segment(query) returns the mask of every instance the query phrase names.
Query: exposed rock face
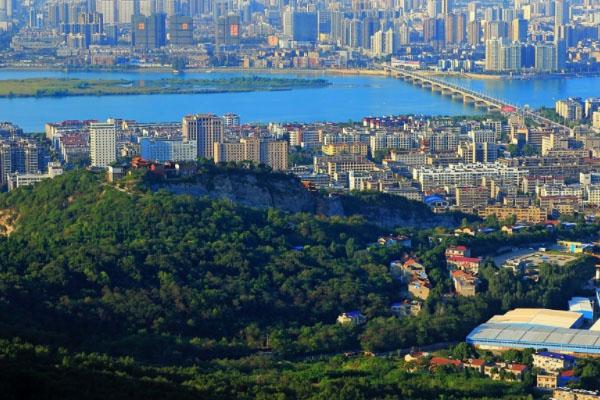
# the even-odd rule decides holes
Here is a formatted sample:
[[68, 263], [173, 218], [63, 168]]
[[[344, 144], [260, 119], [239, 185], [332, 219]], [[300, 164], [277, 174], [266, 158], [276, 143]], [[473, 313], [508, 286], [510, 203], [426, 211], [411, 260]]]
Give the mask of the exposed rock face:
[[[411, 203], [415, 213], [402, 207], [390, 207], [370, 204], [366, 201], [352, 201], [352, 207], [340, 196], [326, 196], [306, 190], [295, 177], [280, 175], [268, 175], [254, 174], [250, 172], [242, 173], [230, 173], [224, 172], [209, 177], [199, 176], [195, 182], [175, 182], [158, 183], [151, 186], [153, 190], [164, 189], [175, 194], [183, 194], [195, 196], [206, 196], [212, 199], [225, 199], [248, 207], [264, 209], [269, 208], [275, 208], [291, 213], [306, 212], [329, 216], [340, 216], [361, 215], [368, 221], [383, 227], [390, 228], [401, 226], [413, 227], [453, 226], [457, 224], [449, 217], [433, 215], [421, 204]], [[398, 198], [398, 203], [405, 200]]]
[[153, 189], [165, 189], [176, 194], [186, 194], [196, 196], [207, 196], [214, 199], [226, 199], [242, 205], [254, 208], [277, 208], [289, 212], [307, 212], [314, 213], [316, 208], [316, 195], [304, 189], [300, 183], [292, 178], [284, 178], [280, 177], [265, 182], [259, 181], [259, 176], [251, 174], [223, 174], [215, 175], [211, 180], [201, 179], [193, 183], [170, 183], [154, 185]]

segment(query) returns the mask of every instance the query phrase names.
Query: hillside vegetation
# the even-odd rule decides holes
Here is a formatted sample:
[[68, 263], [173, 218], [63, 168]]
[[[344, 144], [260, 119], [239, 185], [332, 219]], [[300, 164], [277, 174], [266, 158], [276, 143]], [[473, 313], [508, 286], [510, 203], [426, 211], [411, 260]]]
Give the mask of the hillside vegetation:
[[[462, 377], [400, 372], [397, 365], [376, 362], [364, 364], [339, 361], [311, 363], [308, 357], [327, 358], [349, 351], [385, 351], [463, 339], [468, 331], [494, 314], [516, 306], [562, 307], [592, 273], [593, 263], [584, 256], [566, 267], [541, 266], [539, 282], [518, 279], [508, 270], [486, 264], [481, 268], [482, 294], [471, 299], [446, 295], [453, 291], [443, 256], [447, 244], [472, 244], [475, 250], [550, 239], [562, 234], [543, 230], [506, 237], [491, 235], [484, 240], [436, 236], [436, 230], [396, 231], [412, 235], [413, 249], [371, 245], [379, 235], [391, 233], [358, 215], [326, 217], [307, 212], [288, 213], [272, 208], [249, 208], [227, 199], [216, 199], [206, 195], [174, 194], [162, 188], [136, 185], [123, 189], [104, 183], [101, 176], [77, 170], [51, 180], [0, 195], [0, 210], [11, 215], [11, 235], [0, 235], [0, 391], [18, 399], [22, 391], [36, 398], [278, 398], [285, 399], [436, 398], [442, 392], [450, 398], [524, 398], [526, 391], [520, 386], [468, 379], [473, 385], [464, 387]], [[388, 263], [409, 253], [424, 263], [432, 283], [432, 291], [419, 315], [399, 320], [390, 313], [390, 304], [401, 299], [402, 285], [390, 276]], [[357, 327], [334, 324], [339, 313], [357, 309], [368, 317], [367, 324]], [[369, 193], [351, 199], [352, 208], [365, 202], [384, 208], [387, 201]], [[569, 231], [569, 235], [597, 235], [597, 225]], [[77, 383], [96, 390], [77, 390]]]

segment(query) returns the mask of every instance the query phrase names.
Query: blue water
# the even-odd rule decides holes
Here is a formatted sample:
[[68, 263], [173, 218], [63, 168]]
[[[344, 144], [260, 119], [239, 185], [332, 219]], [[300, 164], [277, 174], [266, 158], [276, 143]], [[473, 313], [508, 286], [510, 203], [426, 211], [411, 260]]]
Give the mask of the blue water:
[[515, 80], [506, 79], [498, 80], [478, 80], [459, 78], [444, 78], [444, 79], [470, 88], [477, 91], [489, 94], [499, 99], [505, 100], [512, 104], [523, 106], [528, 105], [533, 108], [538, 108], [542, 106], [554, 107], [554, 103], [558, 100], [570, 97], [580, 97], [584, 98], [593, 97], [600, 97], [600, 77], [574, 77], [570, 78], [552, 77], [553, 78], [539, 79]]
[[[396, 79], [370, 76], [344, 76], [322, 75], [333, 84], [326, 88], [306, 89], [278, 92], [225, 93], [221, 94], [110, 96], [97, 97], [35, 98], [0, 99], [0, 121], [6, 120], [16, 123], [29, 132], [42, 131], [45, 122], [69, 119], [105, 119], [109, 117], [132, 119], [143, 122], [162, 121], [179, 121], [185, 114], [209, 112], [220, 114], [234, 112], [240, 115], [243, 122], [345, 121], [357, 120], [370, 115], [414, 114], [437, 115], [463, 115], [479, 113], [474, 108]], [[571, 96], [600, 96], [600, 78], [562, 78], [534, 81], [481, 81], [459, 80], [464, 84], [517, 104], [528, 104], [532, 106], [552, 105], [556, 99]], [[0, 71], [0, 86], [2, 79], [12, 79], [42, 77], [64, 77], [98, 79], [156, 79], [174, 76], [172, 74], [159, 72], [80, 72], [70, 73], [51, 71]], [[235, 72], [220, 73], [190, 73], [180, 78], [217, 78], [243, 75]], [[316, 74], [302, 75], [302, 77], [322, 77]], [[284, 76], [295, 77], [299, 74], [289, 73]]]

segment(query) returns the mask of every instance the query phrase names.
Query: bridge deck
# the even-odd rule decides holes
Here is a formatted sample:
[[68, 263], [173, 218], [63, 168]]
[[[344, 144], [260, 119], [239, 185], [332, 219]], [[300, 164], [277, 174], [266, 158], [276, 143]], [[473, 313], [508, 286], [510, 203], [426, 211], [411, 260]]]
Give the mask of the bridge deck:
[[547, 124], [565, 131], [571, 130], [567, 126], [563, 125], [544, 117], [535, 112], [519, 106], [491, 96], [487, 94], [467, 88], [467, 87], [448, 82], [422, 74], [412, 70], [392, 67], [388, 65], [383, 65], [384, 70], [388, 71], [402, 77], [410, 79], [412, 84], [419, 82], [422, 84], [427, 84], [442, 91], [449, 91], [453, 94], [458, 94], [462, 95], [464, 99], [472, 99], [475, 104], [482, 103], [492, 108], [502, 109], [509, 107], [513, 108], [517, 112], [528, 117], [538, 123]]

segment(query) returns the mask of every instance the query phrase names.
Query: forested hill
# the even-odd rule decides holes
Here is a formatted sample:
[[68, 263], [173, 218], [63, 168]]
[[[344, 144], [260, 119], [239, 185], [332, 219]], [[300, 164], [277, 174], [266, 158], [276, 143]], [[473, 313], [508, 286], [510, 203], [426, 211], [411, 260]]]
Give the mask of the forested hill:
[[151, 191], [132, 194], [103, 183], [100, 177], [87, 172], [74, 172], [0, 196], [0, 208], [5, 215], [10, 215], [12, 234], [0, 237], [0, 329], [3, 335], [116, 354], [134, 354], [156, 359], [206, 357], [217, 351], [221, 356], [232, 350], [261, 348], [265, 332], [281, 327], [311, 326], [320, 322], [332, 323], [340, 312], [350, 309], [386, 310], [398, 290], [387, 273], [386, 265], [364, 250], [357, 252], [383, 232], [360, 219], [316, 218], [309, 214], [288, 215], [275, 210], [254, 210], [223, 201]]
[[[391, 233], [358, 217], [322, 217], [309, 213], [285, 213], [276, 209], [252, 209], [230, 201], [190, 195], [176, 195], [164, 190], [139, 190], [135, 184], [125, 189], [105, 183], [100, 175], [78, 171], [0, 195], [0, 397], [10, 399], [233, 399], [398, 399], [469, 398], [526, 399], [529, 392], [524, 385], [495, 382], [481, 377], [407, 370], [401, 361], [344, 359], [340, 354], [361, 349], [378, 352], [463, 339], [469, 330], [495, 313], [519, 306], [556, 307], [578, 292], [583, 280], [592, 275], [593, 262], [584, 257], [567, 268], [541, 267], [539, 282], [515, 279], [510, 271], [485, 264], [481, 270], [483, 294], [473, 297], [447, 297], [452, 286], [444, 260], [445, 246], [458, 243], [456, 237], [444, 235], [441, 240], [429, 240], [435, 230], [397, 231], [412, 234], [413, 251], [427, 269], [433, 288], [419, 315], [402, 319], [391, 316], [390, 305], [401, 299], [401, 285], [390, 276], [389, 263], [408, 254], [399, 246], [369, 246], [379, 235]], [[473, 248], [535, 242], [554, 234], [544, 230], [504, 237], [500, 233], [468, 243]], [[335, 324], [337, 315], [359, 309], [369, 321], [361, 327]], [[306, 357], [323, 356], [330, 361], [309, 362]]]
[[317, 192], [311, 192], [304, 188], [296, 177], [280, 173], [274, 173], [260, 168], [242, 168], [236, 165], [228, 165], [205, 163], [199, 165], [199, 173], [191, 177], [150, 182], [149, 187], [155, 190], [164, 189], [175, 194], [189, 194], [195, 196], [206, 196], [216, 199], [227, 199], [252, 208], [275, 208], [288, 212], [306, 212], [328, 216], [345, 216], [360, 215], [372, 223], [389, 228], [400, 226], [405, 227], [450, 226], [460, 222], [451, 217], [435, 215], [424, 203], [411, 200], [398, 196], [376, 193], [355, 193], [330, 196]]

